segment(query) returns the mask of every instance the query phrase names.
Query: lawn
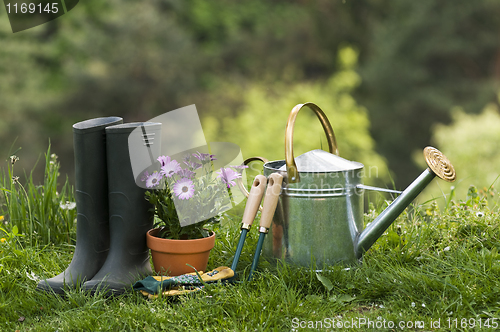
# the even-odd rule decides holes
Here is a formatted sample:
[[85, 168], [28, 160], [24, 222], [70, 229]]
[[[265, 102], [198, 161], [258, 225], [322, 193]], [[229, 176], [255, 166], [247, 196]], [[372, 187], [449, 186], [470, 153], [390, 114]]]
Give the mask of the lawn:
[[[63, 271], [71, 260], [75, 239], [74, 211], [66, 202], [73, 199], [71, 186], [67, 185], [57, 193], [58, 170], [57, 159], [48, 151], [46, 161], [46, 178], [42, 185], [33, 184], [28, 174], [26, 184], [12, 183], [14, 172], [10, 165], [0, 184], [3, 193], [0, 197], [3, 224], [0, 233], [0, 331], [234, 331], [284, 331], [331, 330], [341, 327], [362, 331], [471, 331], [500, 329], [500, 257], [498, 192], [492, 188], [478, 191], [471, 186], [466, 201], [450, 201], [441, 209], [433, 202], [413, 206], [405, 211], [367, 253], [360, 264], [330, 266], [320, 272], [283, 263], [275, 265], [262, 259], [252, 281], [246, 280], [258, 237], [255, 227], [249, 234], [237, 270], [239, 276], [235, 284], [212, 284], [198, 292], [173, 298], [161, 297], [151, 300], [132, 290], [124, 295], [112, 298], [90, 294], [77, 290], [67, 292], [65, 296], [50, 295], [35, 290], [39, 279], [49, 278]], [[216, 244], [210, 256], [209, 269], [231, 264], [239, 236], [241, 208], [224, 215], [218, 230]], [[370, 205], [364, 223], [370, 222], [385, 206]]]

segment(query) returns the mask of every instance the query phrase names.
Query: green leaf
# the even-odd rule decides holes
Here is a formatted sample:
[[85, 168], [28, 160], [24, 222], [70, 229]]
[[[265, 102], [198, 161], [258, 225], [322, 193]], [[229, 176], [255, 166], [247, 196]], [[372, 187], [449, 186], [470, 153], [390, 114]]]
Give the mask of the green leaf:
[[347, 294], [342, 294], [344, 295], [333, 295], [327, 299], [331, 302], [343, 303], [347, 303], [353, 301], [355, 298]]
[[327, 299], [331, 302], [337, 302], [338, 300], [337, 295], [333, 295]]
[[344, 302], [344, 303], [353, 301], [355, 298], [347, 294], [345, 294], [340, 296], [339, 296], [337, 300], [339, 302]]
[[333, 289], [333, 285], [331, 281], [327, 278], [323, 276], [318, 273], [316, 273], [316, 276], [317, 278], [329, 292], [330, 291]]
[[203, 229], [201, 229], [200, 232], [204, 238], [205, 238], [209, 236], [209, 232], [207, 230]]

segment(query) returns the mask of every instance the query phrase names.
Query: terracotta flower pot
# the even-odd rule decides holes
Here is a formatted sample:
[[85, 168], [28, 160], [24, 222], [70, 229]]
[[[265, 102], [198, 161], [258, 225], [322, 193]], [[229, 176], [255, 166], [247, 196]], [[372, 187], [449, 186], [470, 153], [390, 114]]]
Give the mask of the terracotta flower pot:
[[215, 244], [215, 233], [206, 238], [190, 240], [174, 240], [155, 237], [159, 230], [158, 228], [147, 231], [147, 245], [151, 252], [155, 271], [160, 274], [172, 276], [176, 276], [195, 271], [188, 264], [194, 267], [199, 271], [205, 271], [207, 266], [209, 255], [211, 250]]

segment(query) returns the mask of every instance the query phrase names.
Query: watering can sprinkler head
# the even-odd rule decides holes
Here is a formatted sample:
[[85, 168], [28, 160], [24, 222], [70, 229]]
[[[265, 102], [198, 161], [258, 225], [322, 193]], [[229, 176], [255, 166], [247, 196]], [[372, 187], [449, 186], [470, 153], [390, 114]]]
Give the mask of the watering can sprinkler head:
[[428, 146], [423, 151], [424, 157], [428, 166], [432, 172], [440, 178], [448, 182], [454, 182], [456, 179], [456, 173], [451, 163], [438, 149]]
[[423, 152], [428, 168], [415, 180], [371, 223], [366, 228], [359, 236], [356, 247], [356, 254], [357, 258], [361, 258], [362, 254], [370, 248], [373, 244], [385, 231], [392, 223], [404, 210], [433, 179], [436, 176], [448, 182], [453, 182], [456, 178], [456, 174], [454, 168], [450, 162], [440, 151], [435, 148], [428, 146]]

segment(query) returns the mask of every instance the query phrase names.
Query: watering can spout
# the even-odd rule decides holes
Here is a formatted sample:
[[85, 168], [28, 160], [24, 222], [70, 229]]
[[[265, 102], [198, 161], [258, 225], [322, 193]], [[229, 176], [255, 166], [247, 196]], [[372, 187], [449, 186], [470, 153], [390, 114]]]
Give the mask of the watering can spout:
[[426, 147], [424, 150], [424, 157], [429, 167], [400, 194], [374, 221], [369, 224], [363, 232], [359, 235], [356, 247], [356, 255], [358, 259], [364, 254], [385, 231], [392, 223], [418, 195], [432, 180], [436, 175], [442, 179], [449, 182], [454, 182], [456, 177], [454, 168], [446, 157], [438, 150], [432, 147]]

